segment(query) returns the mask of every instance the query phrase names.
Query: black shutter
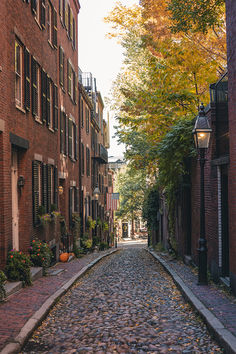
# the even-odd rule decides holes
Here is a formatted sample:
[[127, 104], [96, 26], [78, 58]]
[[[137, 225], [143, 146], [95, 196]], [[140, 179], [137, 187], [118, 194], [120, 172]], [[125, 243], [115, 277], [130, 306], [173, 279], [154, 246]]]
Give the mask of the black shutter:
[[37, 115], [38, 111], [38, 107], [37, 92], [37, 64], [34, 58], [32, 56], [31, 58], [31, 73], [32, 91], [32, 113], [34, 116]]
[[62, 111], [60, 111], [60, 152], [63, 153], [65, 152], [65, 148], [64, 145], [65, 141], [64, 134], [64, 129], [65, 125], [64, 118], [64, 112]]
[[70, 64], [68, 59], [67, 61], [67, 90], [70, 96], [71, 94], [71, 83], [69, 79], [70, 75]]
[[36, 14], [37, 8], [37, 0], [31, 0], [31, 9], [34, 14]]
[[81, 106], [80, 105], [81, 109], [81, 113], [80, 111], [81, 117], [81, 126], [83, 129], [84, 125], [84, 106], [82, 98], [81, 100], [81, 104], [80, 102]]
[[58, 129], [58, 89], [56, 85], [53, 85], [53, 129], [57, 131]]
[[73, 142], [72, 139], [72, 135], [73, 123], [71, 119], [69, 119], [68, 124], [68, 145], [69, 149], [68, 150], [69, 156], [70, 158], [74, 157], [72, 155], [72, 146]]
[[65, 129], [64, 138], [65, 136], [65, 155], [68, 155], [68, 124], [69, 126], [68, 119], [68, 115], [67, 117], [66, 113], [64, 113], [64, 117]]
[[74, 208], [76, 212], [79, 212], [79, 188], [75, 188], [75, 207]]
[[81, 143], [81, 174], [84, 175], [84, 145], [85, 144]]
[[60, 45], [59, 50], [59, 82], [62, 87], [63, 85], [63, 51]]
[[73, 187], [70, 187], [69, 190], [69, 222], [71, 228], [72, 225], [72, 199]]
[[65, 25], [65, 11], [66, 1], [64, 0], [62, 0], [62, 20], [64, 27]]
[[51, 108], [50, 101], [51, 100], [50, 93], [51, 95], [50, 90], [51, 80], [46, 74], [46, 122], [47, 126], [50, 126], [51, 114], [50, 115], [51, 111], [50, 113]]
[[43, 164], [42, 169], [42, 195], [43, 199], [42, 203], [45, 209], [45, 212], [48, 212], [48, 206], [47, 193], [48, 195], [47, 190], [47, 165], [45, 164]]
[[73, 82], [73, 95], [72, 99], [75, 105], [76, 103], [76, 75], [74, 70], [72, 70]]
[[36, 226], [39, 222], [38, 216], [39, 198], [39, 183], [38, 166], [38, 162], [36, 161], [32, 161], [32, 192], [33, 200], [32, 198], [33, 220], [33, 225]]
[[57, 167], [54, 167], [54, 194], [53, 192], [54, 200], [54, 205], [55, 203], [57, 210], [58, 208], [58, 172]]
[[47, 116], [47, 99], [46, 94], [47, 80], [47, 76], [44, 70], [42, 68], [41, 73], [41, 107], [42, 121], [45, 122], [46, 122]]
[[41, 0], [41, 25], [44, 29], [45, 28], [46, 18], [46, 7], [45, 0]]
[[47, 165], [46, 167], [47, 173], [47, 212], [50, 212], [51, 210], [51, 195], [52, 191], [51, 178], [52, 167], [51, 165]]
[[57, 12], [53, 7], [53, 44], [56, 49], [57, 47]]
[[25, 98], [25, 109], [29, 111], [30, 109], [30, 54], [29, 52], [25, 47], [24, 52], [24, 72], [25, 76], [24, 78]]
[[68, 4], [68, 35], [70, 39], [71, 37], [71, 30], [72, 32], [71, 25], [71, 10]]
[[73, 48], [76, 49], [76, 23], [74, 17], [73, 19], [73, 35], [72, 40], [73, 38], [72, 45], [73, 43]]
[[74, 134], [74, 157], [76, 161], [78, 158], [78, 140], [77, 125], [75, 124], [73, 124]]

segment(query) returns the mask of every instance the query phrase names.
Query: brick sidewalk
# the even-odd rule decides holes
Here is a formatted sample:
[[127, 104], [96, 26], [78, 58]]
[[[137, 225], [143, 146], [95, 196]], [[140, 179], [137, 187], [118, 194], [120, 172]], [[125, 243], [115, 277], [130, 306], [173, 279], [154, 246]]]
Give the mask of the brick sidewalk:
[[[197, 285], [198, 278], [196, 272], [191, 267], [186, 265], [182, 262], [178, 260], [172, 260], [169, 256], [152, 251], [150, 252], [157, 256], [159, 261], [161, 261], [162, 265], [169, 271], [171, 275], [175, 277], [175, 272], [183, 282], [181, 288], [185, 285], [200, 302], [223, 324], [222, 328], [218, 325], [217, 329], [219, 328], [223, 330], [222, 333], [226, 330], [230, 332], [233, 336], [227, 336], [230, 340], [234, 348], [236, 344], [236, 298], [232, 295], [228, 294], [226, 290], [224, 290], [219, 286], [211, 282], [207, 285], [201, 286]], [[220, 335], [219, 340], [223, 339], [224, 335]], [[191, 297], [187, 294], [188, 299], [192, 302]], [[228, 350], [226, 346], [226, 352], [231, 352], [231, 350]], [[212, 326], [208, 326], [211, 328]]]
[[14, 338], [18, 335], [22, 328], [33, 315], [43, 305], [47, 299], [65, 284], [83, 268], [102, 255], [109, 254], [110, 251], [101, 251], [103, 252], [89, 254], [79, 259], [75, 259], [68, 263], [59, 263], [54, 266], [53, 269], [63, 269], [64, 271], [55, 276], [49, 276], [43, 277], [35, 281], [32, 286], [21, 289], [20, 291], [10, 296], [5, 303], [0, 304], [0, 351], [4, 348], [7, 343], [14, 342]]

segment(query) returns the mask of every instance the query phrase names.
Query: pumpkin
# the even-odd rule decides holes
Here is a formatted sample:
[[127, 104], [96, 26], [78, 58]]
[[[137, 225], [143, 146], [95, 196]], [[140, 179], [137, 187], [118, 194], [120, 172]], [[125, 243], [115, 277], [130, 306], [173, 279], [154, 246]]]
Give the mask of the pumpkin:
[[65, 253], [60, 254], [59, 258], [61, 262], [67, 262], [69, 257], [69, 254], [65, 252]]

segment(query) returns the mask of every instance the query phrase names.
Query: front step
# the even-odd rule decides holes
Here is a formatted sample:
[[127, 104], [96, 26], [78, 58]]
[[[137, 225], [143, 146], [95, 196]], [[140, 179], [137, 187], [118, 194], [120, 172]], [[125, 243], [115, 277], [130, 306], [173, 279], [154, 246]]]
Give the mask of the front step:
[[[7, 281], [5, 285], [4, 286], [6, 293], [6, 297], [8, 297], [13, 294], [19, 291], [23, 286], [21, 281], [13, 282]], [[30, 269], [32, 281], [34, 281], [38, 279], [43, 276], [43, 268], [41, 267], [31, 267], [31, 269]]]

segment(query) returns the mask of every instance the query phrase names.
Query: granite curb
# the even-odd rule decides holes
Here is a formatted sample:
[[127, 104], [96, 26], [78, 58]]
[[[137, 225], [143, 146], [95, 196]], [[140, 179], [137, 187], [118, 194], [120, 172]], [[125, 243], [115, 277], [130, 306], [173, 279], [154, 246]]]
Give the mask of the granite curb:
[[52, 307], [53, 307], [60, 297], [64, 295], [76, 281], [102, 259], [118, 251], [120, 249], [115, 249], [100, 256], [85, 266], [77, 273], [65, 283], [62, 287], [52, 294], [34, 314], [28, 320], [22, 328], [18, 335], [13, 339], [15, 340], [5, 345], [5, 347], [1, 350], [0, 354], [15, 354], [19, 353], [23, 346], [34, 330], [38, 327], [49, 312]]
[[225, 350], [226, 353], [232, 354], [236, 354], [236, 337], [227, 329], [225, 327], [219, 319], [205, 306], [189, 288], [186, 284], [176, 272], [160, 257], [154, 252], [148, 249], [146, 249], [163, 267], [171, 276], [179, 289], [187, 300], [199, 314], [203, 319], [207, 326], [218, 342]]

